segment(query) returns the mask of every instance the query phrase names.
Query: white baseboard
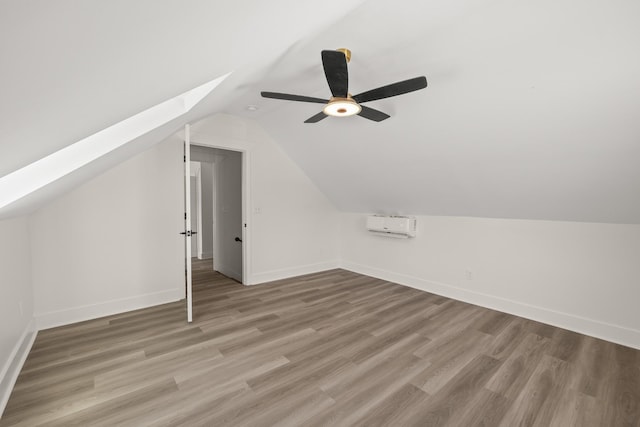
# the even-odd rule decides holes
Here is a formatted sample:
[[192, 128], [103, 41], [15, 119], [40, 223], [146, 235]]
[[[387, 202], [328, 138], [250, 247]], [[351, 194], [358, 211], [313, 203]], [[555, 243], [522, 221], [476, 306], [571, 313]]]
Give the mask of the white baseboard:
[[35, 340], [37, 333], [35, 326], [35, 319], [31, 319], [20, 338], [16, 343], [9, 358], [6, 362], [2, 369], [0, 377], [0, 418], [3, 413], [12, 391], [19, 374]]
[[44, 313], [35, 314], [37, 330], [40, 330], [69, 324], [139, 309], [176, 301], [185, 298], [184, 289], [178, 288], [138, 296], [71, 308], [63, 310]]
[[202, 253], [198, 254], [198, 259], [203, 260], [208, 259], [212, 259], [213, 257], [213, 252], [208, 252], [206, 253]]
[[333, 269], [341, 267], [338, 260], [306, 265], [283, 269], [273, 270], [265, 272], [252, 274], [251, 280], [248, 284], [252, 285], [299, 276]]
[[640, 331], [604, 322], [575, 315], [552, 310], [490, 295], [474, 292], [443, 283], [438, 282], [350, 262], [342, 262], [340, 267], [347, 270], [389, 281], [439, 295], [522, 317], [573, 331], [630, 347], [640, 349]]

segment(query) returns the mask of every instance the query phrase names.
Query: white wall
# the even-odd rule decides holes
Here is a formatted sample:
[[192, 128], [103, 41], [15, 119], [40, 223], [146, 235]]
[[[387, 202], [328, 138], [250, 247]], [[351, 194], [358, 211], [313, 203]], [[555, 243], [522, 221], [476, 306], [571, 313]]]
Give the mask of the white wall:
[[200, 236], [202, 244], [201, 247], [202, 252], [201, 259], [207, 259], [213, 257], [213, 164], [208, 162], [201, 162], [201, 220], [202, 224]]
[[[174, 136], [54, 201], [31, 216], [30, 221], [34, 299], [34, 312], [39, 329], [65, 324], [183, 298], [183, 237], [178, 234], [183, 228], [182, 152], [181, 138]], [[205, 145], [245, 151], [249, 157], [248, 186], [250, 200], [248, 224], [251, 229], [249, 283], [254, 284], [338, 266], [338, 213], [304, 174], [255, 123], [221, 114], [193, 126], [192, 141]]]
[[40, 329], [176, 300], [184, 297], [184, 239], [178, 234], [183, 226], [183, 167], [181, 141], [174, 137], [121, 164], [53, 202], [33, 215], [30, 222], [33, 272], [35, 315]]
[[35, 337], [35, 329], [33, 319], [33, 292], [31, 274], [28, 221], [25, 217], [0, 221], [0, 416], [3, 411], [16, 378]]
[[338, 245], [339, 215], [333, 206], [301, 170], [255, 122], [227, 115], [218, 115], [192, 125], [192, 143], [236, 150], [243, 150], [247, 153], [249, 166], [248, 176], [249, 206], [245, 207], [248, 212], [248, 239], [250, 276], [245, 282], [252, 284], [338, 267]]
[[216, 199], [215, 250], [215, 269], [225, 275], [241, 282], [243, 281], [242, 269], [243, 265], [242, 254], [242, 242], [236, 242], [235, 237], [243, 238], [242, 225], [242, 156], [240, 152], [232, 151], [225, 151], [216, 156], [214, 182]]
[[545, 322], [640, 349], [640, 318], [638, 307], [640, 299], [640, 225], [632, 225], [424, 216], [418, 216], [418, 235], [415, 239], [401, 240], [369, 235], [365, 229], [365, 214], [342, 214], [341, 251], [343, 266], [348, 269], [404, 284], [450, 297]]

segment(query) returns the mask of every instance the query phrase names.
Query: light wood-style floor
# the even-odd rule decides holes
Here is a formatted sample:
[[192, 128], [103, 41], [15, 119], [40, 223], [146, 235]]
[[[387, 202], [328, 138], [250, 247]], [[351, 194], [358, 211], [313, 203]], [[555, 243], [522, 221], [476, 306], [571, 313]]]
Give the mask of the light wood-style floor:
[[640, 351], [560, 329], [349, 272], [335, 270], [248, 288], [208, 270], [199, 262], [195, 268], [195, 320], [186, 325], [184, 303], [174, 303], [40, 332], [10, 399], [0, 426], [263, 426], [280, 425], [303, 426], [605, 426], [640, 426]]

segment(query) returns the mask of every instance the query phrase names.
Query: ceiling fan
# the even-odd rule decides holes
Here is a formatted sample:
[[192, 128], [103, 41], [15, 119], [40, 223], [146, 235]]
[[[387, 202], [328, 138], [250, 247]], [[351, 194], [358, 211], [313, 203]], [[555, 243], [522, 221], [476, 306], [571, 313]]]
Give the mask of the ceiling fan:
[[351, 52], [347, 49], [339, 49], [337, 50], [323, 50], [321, 53], [324, 71], [332, 96], [330, 100], [299, 95], [262, 91], [261, 95], [266, 98], [280, 99], [285, 100], [326, 104], [322, 111], [306, 120], [305, 123], [316, 123], [330, 115], [340, 117], [358, 115], [367, 119], [379, 122], [389, 118], [387, 114], [375, 109], [360, 105], [362, 103], [395, 96], [415, 91], [427, 87], [426, 77], [422, 76], [398, 82], [367, 91], [353, 96], [348, 91], [348, 75], [347, 64], [350, 60]]

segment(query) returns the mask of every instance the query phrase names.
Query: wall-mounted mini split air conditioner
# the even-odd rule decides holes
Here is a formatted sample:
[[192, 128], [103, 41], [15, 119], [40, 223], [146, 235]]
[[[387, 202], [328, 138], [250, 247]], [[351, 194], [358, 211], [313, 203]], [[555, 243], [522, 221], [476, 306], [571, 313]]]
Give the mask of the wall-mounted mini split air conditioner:
[[416, 218], [405, 216], [395, 216], [369, 215], [366, 220], [366, 224], [367, 230], [373, 234], [386, 237], [403, 238], [416, 237]]

